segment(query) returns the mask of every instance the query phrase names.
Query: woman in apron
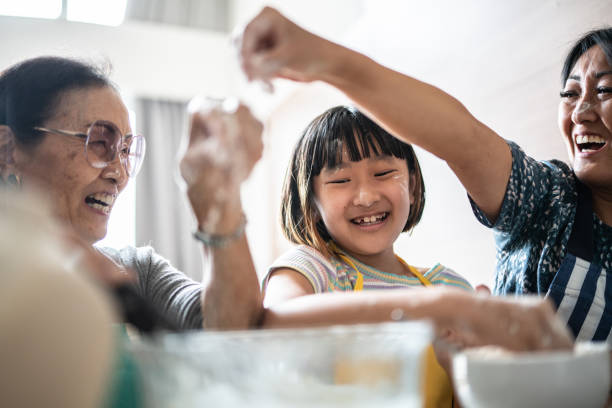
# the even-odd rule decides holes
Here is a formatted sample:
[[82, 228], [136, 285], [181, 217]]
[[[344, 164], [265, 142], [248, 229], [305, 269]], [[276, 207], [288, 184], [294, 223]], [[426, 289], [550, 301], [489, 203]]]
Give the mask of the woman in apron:
[[[241, 48], [242, 66], [249, 79], [269, 80], [279, 77], [304, 82], [321, 80], [339, 89], [387, 130], [405, 142], [420, 146], [446, 161], [467, 190], [475, 212], [480, 221], [496, 231], [498, 262], [495, 283], [495, 294], [549, 294], [558, 308], [558, 312], [579, 339], [609, 340], [611, 284], [606, 277], [612, 266], [612, 29], [608, 28], [593, 31], [580, 38], [568, 54], [563, 68], [559, 110], [559, 127], [569, 152], [570, 166], [560, 161], [539, 162], [529, 157], [515, 144], [506, 140], [472, 116], [460, 102], [440, 89], [384, 67], [365, 56], [305, 31], [273, 9], [265, 8], [243, 31]], [[591, 248], [588, 256], [575, 249], [575, 243]], [[580, 210], [582, 202], [590, 199], [593, 207]], [[592, 237], [587, 243], [584, 230]], [[581, 182], [586, 188], [579, 194]]]

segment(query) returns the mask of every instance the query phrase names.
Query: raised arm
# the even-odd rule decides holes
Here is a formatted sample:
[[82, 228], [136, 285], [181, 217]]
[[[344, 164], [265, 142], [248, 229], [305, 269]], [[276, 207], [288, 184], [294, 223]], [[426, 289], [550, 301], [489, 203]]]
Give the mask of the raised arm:
[[268, 81], [273, 78], [283, 78], [305, 82], [320, 80], [326, 82], [342, 91], [390, 133], [407, 142], [420, 146], [446, 161], [458, 177], [472, 198], [492, 221], [498, 216], [511, 168], [511, 152], [505, 141], [485, 125], [475, 119], [461, 103], [440, 89], [389, 69], [363, 55], [317, 36], [304, 30], [271, 8], [266, 8], [247, 25], [243, 33], [241, 49], [242, 66], [249, 79], [262, 79]]
[[245, 329], [257, 325], [262, 309], [261, 292], [244, 230], [245, 222], [240, 197], [240, 185], [248, 176], [257, 160], [261, 157], [263, 146], [261, 136], [262, 126], [243, 105], [229, 108], [213, 104], [207, 107], [200, 106], [191, 116], [190, 136], [186, 151], [181, 161], [181, 173], [187, 184], [187, 194], [203, 238], [202, 245], [208, 268], [204, 271], [202, 299], [203, 324], [205, 328], [220, 329]]

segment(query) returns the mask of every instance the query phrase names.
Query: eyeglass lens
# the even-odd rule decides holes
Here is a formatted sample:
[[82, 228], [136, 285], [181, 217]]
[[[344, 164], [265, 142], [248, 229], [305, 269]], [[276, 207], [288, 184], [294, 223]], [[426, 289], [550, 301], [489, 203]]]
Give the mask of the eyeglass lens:
[[144, 155], [144, 138], [141, 136], [128, 136], [124, 138], [118, 128], [113, 123], [102, 121], [97, 121], [89, 128], [86, 148], [87, 158], [91, 165], [97, 168], [103, 168], [116, 159], [118, 153], [120, 153], [120, 160], [129, 176], [133, 176], [138, 172]]

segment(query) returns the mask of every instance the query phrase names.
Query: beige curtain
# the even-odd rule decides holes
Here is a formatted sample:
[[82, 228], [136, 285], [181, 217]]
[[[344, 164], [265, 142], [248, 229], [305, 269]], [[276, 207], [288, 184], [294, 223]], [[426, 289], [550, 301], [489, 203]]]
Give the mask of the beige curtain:
[[151, 245], [161, 255], [168, 259], [177, 268], [196, 280], [202, 280], [202, 262], [200, 249], [192, 237], [192, 233], [196, 225], [184, 193], [177, 182], [180, 177], [178, 171], [177, 151], [182, 137], [187, 131], [186, 103], [146, 99], [137, 99], [136, 104], [136, 130], [145, 136], [147, 143], [146, 157], [136, 183], [136, 245]]

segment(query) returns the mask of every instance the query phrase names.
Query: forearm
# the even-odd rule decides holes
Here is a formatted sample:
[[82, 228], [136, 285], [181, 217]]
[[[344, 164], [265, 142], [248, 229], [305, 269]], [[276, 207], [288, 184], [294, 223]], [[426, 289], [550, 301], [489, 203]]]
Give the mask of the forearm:
[[428, 319], [433, 323], [438, 337], [461, 347], [470, 347], [488, 345], [498, 345], [513, 350], [529, 350], [567, 348], [572, 345], [567, 329], [557, 318], [551, 305], [540, 299], [524, 299], [520, 301], [495, 297], [477, 296], [470, 292], [436, 287], [417, 289], [319, 294], [303, 296], [266, 308], [263, 313], [262, 328], [275, 328], [321, 326], [339, 324], [373, 323], [397, 320], [411, 320]]
[[331, 60], [322, 69], [317, 79], [325, 81], [343, 92], [390, 133], [408, 143], [415, 144], [446, 161], [459, 178], [467, 190], [489, 217], [496, 218], [505, 190], [511, 167], [511, 154], [506, 142], [494, 132], [478, 120], [456, 99], [438, 88], [382, 66], [366, 56], [327, 41], [322, 49], [323, 57]]
[[204, 272], [201, 304], [204, 328], [217, 329], [245, 329], [256, 325], [261, 315], [262, 301], [260, 289], [244, 229], [245, 223], [240, 196], [240, 187], [261, 155], [263, 148], [261, 136], [263, 127], [244, 105], [229, 107], [219, 103], [194, 102], [190, 120], [189, 141], [180, 163], [181, 174], [187, 185], [187, 195], [198, 224], [196, 238], [202, 242], [203, 253], [207, 266]]
[[[231, 238], [227, 244], [218, 246], [203, 244], [202, 248], [206, 266], [203, 276], [202, 307], [204, 329], [246, 329], [255, 325], [260, 317], [262, 306], [262, 297], [245, 232], [243, 230], [237, 238]], [[238, 191], [228, 196], [228, 201], [204, 205], [193, 205], [198, 221], [198, 229], [217, 236], [229, 236], [235, 233], [243, 221], [243, 214]], [[208, 211], [200, 211], [204, 207]]]
[[[317, 294], [303, 296], [268, 307], [263, 311], [262, 328], [273, 328], [319, 326], [342, 324], [372, 323], [390, 321], [398, 318], [411, 320], [433, 317], [432, 306], [440, 301], [437, 291], [431, 291], [413, 290], [410, 296], [407, 296], [406, 291], [379, 291]], [[433, 307], [434, 312], [440, 309]]]
[[476, 120], [458, 100], [438, 88], [383, 66], [366, 56], [336, 44], [326, 42], [326, 46], [322, 48], [322, 57], [330, 60], [329, 64], [322, 66], [317, 78], [335, 87], [343, 92], [361, 108], [372, 116], [391, 133], [408, 143], [413, 143], [448, 161], [457, 161], [457, 145], [474, 146], [475, 141], [495, 143], [495, 133]]
[[241, 237], [222, 248], [205, 248], [205, 255], [207, 259], [208, 267], [205, 273], [203, 284], [202, 303], [203, 322], [204, 328], [213, 329], [247, 329], [255, 326], [260, 318], [262, 307], [262, 299], [258, 280], [252, 260], [246, 237], [243, 233]]

